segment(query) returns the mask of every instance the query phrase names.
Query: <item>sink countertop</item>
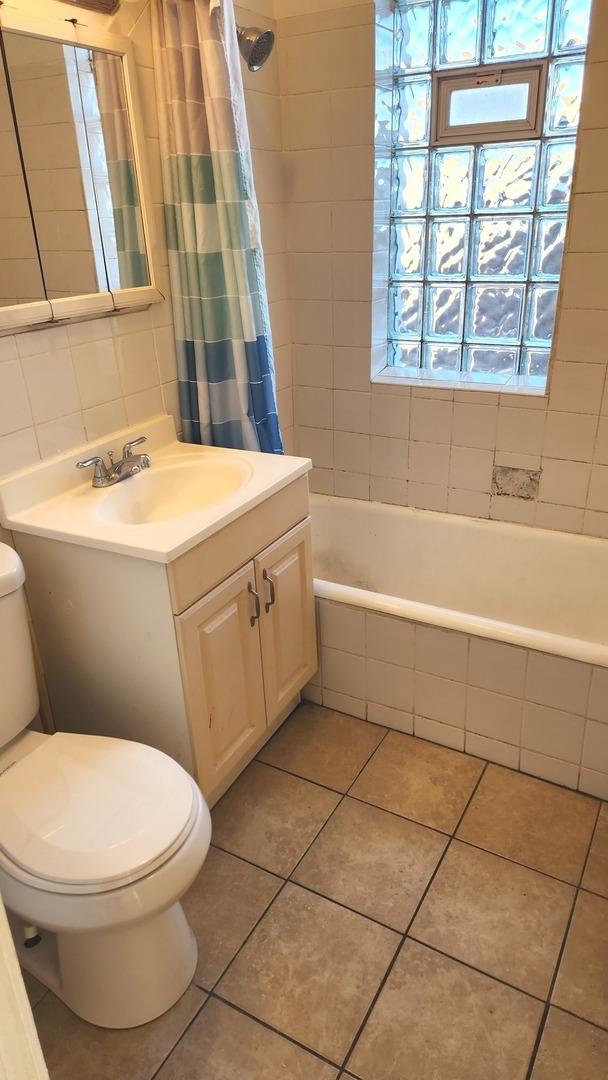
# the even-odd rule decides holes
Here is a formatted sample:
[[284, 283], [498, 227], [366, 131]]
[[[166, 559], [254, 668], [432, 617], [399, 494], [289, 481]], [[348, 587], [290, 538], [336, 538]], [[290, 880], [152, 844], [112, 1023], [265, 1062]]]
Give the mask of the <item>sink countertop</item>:
[[[168, 416], [160, 416], [88, 443], [0, 479], [0, 523], [7, 529], [166, 563], [171, 562], [310, 470], [311, 463], [309, 459], [187, 444], [177, 441], [173, 419]], [[243, 478], [239, 487], [208, 505], [196, 506], [196, 487], [192, 487], [194, 508], [177, 516], [131, 524], [100, 512], [109, 492], [120, 492], [118, 507], [128, 507], [130, 491], [135, 499], [144, 491], [136, 486], [160, 470], [186, 469], [198, 481], [191, 467], [203, 464], [211, 475], [214, 457], [219, 464], [235, 466]], [[149, 438], [144, 448], [152, 457], [152, 468], [108, 488], [95, 490], [92, 486], [92, 470], [84, 474], [76, 472], [75, 461], [114, 449], [118, 454], [122, 444], [142, 434]]]

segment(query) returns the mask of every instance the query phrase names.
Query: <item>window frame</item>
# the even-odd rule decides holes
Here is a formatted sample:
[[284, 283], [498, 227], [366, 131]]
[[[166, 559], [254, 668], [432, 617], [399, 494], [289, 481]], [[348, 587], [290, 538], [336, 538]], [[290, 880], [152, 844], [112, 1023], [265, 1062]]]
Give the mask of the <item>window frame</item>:
[[[432, 72], [430, 146], [444, 146], [537, 139], [542, 137], [548, 74], [548, 57], [537, 60], [514, 61]], [[450, 124], [449, 119], [451, 95], [456, 91], [486, 85], [503, 85], [525, 83], [529, 86], [527, 114], [525, 120], [514, 120], [461, 125]]]

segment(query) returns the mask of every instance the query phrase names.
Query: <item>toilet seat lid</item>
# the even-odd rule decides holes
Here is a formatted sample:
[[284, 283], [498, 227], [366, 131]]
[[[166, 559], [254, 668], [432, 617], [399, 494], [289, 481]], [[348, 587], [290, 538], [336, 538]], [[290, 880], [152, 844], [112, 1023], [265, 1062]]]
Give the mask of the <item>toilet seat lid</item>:
[[106, 883], [140, 875], [175, 843], [190, 821], [194, 800], [193, 781], [183, 768], [165, 754], [145, 745], [119, 739], [86, 735], [56, 733], [0, 776], [0, 850], [24, 870], [45, 880], [69, 884]]

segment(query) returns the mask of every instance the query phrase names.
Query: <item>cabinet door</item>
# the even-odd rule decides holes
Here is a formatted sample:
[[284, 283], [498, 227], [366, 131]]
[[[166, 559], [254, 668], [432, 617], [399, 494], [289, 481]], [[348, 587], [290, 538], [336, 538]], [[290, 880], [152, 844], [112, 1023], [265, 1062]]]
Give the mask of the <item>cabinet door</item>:
[[257, 556], [255, 563], [256, 582], [261, 601], [262, 612], [260, 622], [267, 719], [270, 725], [316, 671], [317, 664], [310, 517]]
[[175, 619], [182, 666], [182, 675], [198, 779], [205, 795], [210, 795], [218, 785], [239, 763], [264, 732], [266, 723], [260, 643], [256, 605], [254, 566], [252, 562]]

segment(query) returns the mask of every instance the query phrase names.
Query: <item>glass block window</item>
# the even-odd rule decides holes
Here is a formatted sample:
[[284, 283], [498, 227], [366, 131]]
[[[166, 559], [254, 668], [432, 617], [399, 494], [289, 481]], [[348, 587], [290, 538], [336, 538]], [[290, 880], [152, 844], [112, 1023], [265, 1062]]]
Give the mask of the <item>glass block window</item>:
[[[389, 365], [405, 374], [452, 378], [474, 375], [480, 380], [503, 382], [515, 375], [547, 376], [573, 168], [591, 0], [397, 0], [394, 28], [393, 99], [391, 137], [388, 331]], [[467, 125], [467, 137], [458, 142], [451, 124]], [[533, 130], [525, 137], [520, 133], [525, 120]], [[443, 128], [438, 129], [438, 113], [444, 116]]]

